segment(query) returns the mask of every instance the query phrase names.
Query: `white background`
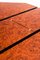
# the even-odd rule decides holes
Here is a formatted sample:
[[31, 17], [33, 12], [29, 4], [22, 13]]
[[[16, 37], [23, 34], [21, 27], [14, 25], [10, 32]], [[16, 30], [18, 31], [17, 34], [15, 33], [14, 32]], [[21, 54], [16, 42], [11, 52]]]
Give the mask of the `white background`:
[[35, 6], [40, 7], [40, 0], [0, 0], [0, 2], [11, 2], [16, 3], [14, 2], [19, 3], [27, 3]]

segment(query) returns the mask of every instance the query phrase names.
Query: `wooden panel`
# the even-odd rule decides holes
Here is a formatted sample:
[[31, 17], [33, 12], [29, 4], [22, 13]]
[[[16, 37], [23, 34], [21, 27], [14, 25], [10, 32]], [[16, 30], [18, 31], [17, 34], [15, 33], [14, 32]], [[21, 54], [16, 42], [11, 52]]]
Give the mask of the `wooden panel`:
[[[36, 34], [23, 42], [19, 44], [12, 48], [0, 55], [0, 60], [40, 60], [40, 32]], [[1, 59], [1, 57], [2, 57], [2, 58]]]
[[15, 42], [24, 37], [29, 33], [27, 29], [24, 27], [14, 22], [9, 19], [8, 20], [0, 22], [0, 50], [1, 50]]
[[0, 20], [6, 17], [19, 13], [29, 9], [34, 8], [34, 6], [28, 4], [22, 3], [0, 3]]
[[[18, 16], [17, 17], [13, 17], [8, 19], [0, 22], [0, 50], [4, 49], [5, 47], [8, 47], [10, 45], [15, 42], [23, 38], [23, 37], [27, 36], [27, 35], [40, 28], [40, 14], [39, 13], [40, 11], [39, 11], [40, 9], [36, 9], [36, 10], [32, 11], [31, 12], [25, 13]], [[29, 16], [29, 15], [31, 15]], [[38, 11], [38, 12], [37, 11]], [[32, 13], [31, 12], [32, 12]], [[31, 14], [30, 14], [31, 13]], [[32, 16], [32, 17], [31, 16]], [[31, 18], [30, 18], [31, 17]], [[30, 19], [30, 20], [29, 20]]]
[[30, 11], [20, 15], [16, 16], [10, 19], [22, 25], [31, 30], [35, 30], [37, 27], [37, 29], [40, 28], [40, 9], [37, 9]]
[[[28, 11], [30, 12], [23, 13], [13, 17], [6, 19], [2, 21], [1, 19], [5, 18], [14, 14], [15, 14], [31, 9], [29, 8], [33, 8], [35, 7], [28, 4], [27, 4], [23, 3], [25, 4], [19, 3], [0, 3], [0, 52], [4, 49], [16, 42], [28, 35], [39, 29], [40, 29], [40, 8], [39, 8], [32, 10]], [[0, 60], [40, 60], [40, 32], [39, 32], [35, 34], [29, 38], [15, 46], [11, 48], [4, 52], [5, 53], [0, 54]]]
[[[29, 13], [24, 13], [24, 14], [22, 14], [16, 17], [13, 17], [8, 19], [0, 22], [0, 50], [1, 50], [9, 46], [10, 45], [15, 42], [23, 38], [24, 37], [31, 33], [34, 31], [40, 28], [40, 14], [39, 13], [40, 11], [39, 11], [40, 9], [37, 9], [37, 10], [32, 11], [32, 13], [30, 12]], [[35, 16], [34, 16], [34, 12], [35, 12]], [[36, 13], [38, 11], [38, 13]], [[29, 16], [29, 15], [31, 15]], [[36, 16], [38, 16], [36, 17]], [[29, 20], [29, 19], [31, 19]], [[31, 16], [32, 16], [32, 17]], [[26, 18], [25, 17], [26, 17]], [[31, 18], [30, 17], [31, 17]], [[39, 20], [38, 19], [39, 19]]]

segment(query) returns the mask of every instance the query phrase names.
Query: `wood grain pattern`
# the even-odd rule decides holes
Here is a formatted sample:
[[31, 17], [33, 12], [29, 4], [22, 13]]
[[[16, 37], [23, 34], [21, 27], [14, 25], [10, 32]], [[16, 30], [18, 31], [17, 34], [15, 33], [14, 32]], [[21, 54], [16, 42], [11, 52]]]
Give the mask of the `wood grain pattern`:
[[29, 8], [34, 8], [34, 6], [28, 4], [22, 3], [0, 3], [0, 19], [7, 17], [12, 15], [17, 14], [26, 10], [31, 9]]
[[[0, 51], [14, 43], [18, 41], [24, 37], [39, 29], [40, 29], [40, 8], [35, 8], [37, 9], [31, 10], [28, 12], [21, 14], [17, 15], [17, 16], [6, 19], [7, 20], [0, 21]], [[1, 54], [0, 55], [0, 60], [40, 60], [40, 32], [37, 33], [31, 37], [20, 43], [14, 47], [13, 47], [10, 49]], [[13, 14], [17, 14], [18, 13], [29, 9], [34, 7], [34, 6], [27, 4], [23, 3], [25, 4], [19, 3], [0, 3], [0, 19], [7, 17]]]
[[[21, 43], [7, 51], [0, 55], [0, 60], [4, 60], [2, 59], [7, 60], [30, 60], [28, 59], [33, 60], [40, 60], [40, 32], [31, 37], [27, 40]], [[2, 57], [2, 58], [1, 59], [1, 57]]]
[[25, 13], [11, 18], [11, 20], [12, 20], [22, 25], [26, 28], [30, 29], [31, 30], [35, 30], [37, 27], [37, 29], [40, 28], [40, 7], [39, 9], [35, 9], [31, 11]]

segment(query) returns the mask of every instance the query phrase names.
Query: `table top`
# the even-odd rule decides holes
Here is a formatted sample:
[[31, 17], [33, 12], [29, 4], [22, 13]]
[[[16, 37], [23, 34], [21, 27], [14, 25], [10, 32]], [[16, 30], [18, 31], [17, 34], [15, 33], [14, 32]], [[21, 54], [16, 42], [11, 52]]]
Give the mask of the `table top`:
[[40, 60], [40, 8], [35, 7], [31, 5], [23, 3], [0, 3], [0, 60]]

